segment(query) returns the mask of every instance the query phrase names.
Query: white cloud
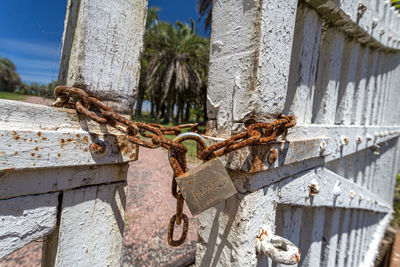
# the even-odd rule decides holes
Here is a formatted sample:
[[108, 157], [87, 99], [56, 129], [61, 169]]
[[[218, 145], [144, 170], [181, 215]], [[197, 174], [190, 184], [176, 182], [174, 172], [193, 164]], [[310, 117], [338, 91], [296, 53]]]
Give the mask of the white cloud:
[[14, 39], [0, 38], [0, 51], [2, 51], [14, 54], [14, 53], [23, 54], [27, 54], [32, 56], [48, 58], [54, 58], [60, 56], [61, 46], [61, 40], [59, 44], [55, 43], [35, 43], [30, 41], [18, 40]]
[[35, 82], [45, 84], [57, 79], [58, 74], [59, 62], [61, 51], [61, 44], [51, 43], [23, 41], [14, 39], [0, 38], [0, 56], [8, 58], [15, 64], [22, 81], [29, 83]]
[[57, 60], [36, 59], [30, 59], [26, 57], [23, 57], [6, 53], [0, 53], [0, 56], [11, 59], [13, 63], [17, 66], [17, 71], [19, 71], [18, 65], [19, 67], [20, 65], [22, 69], [40, 69], [45, 70], [43, 69], [52, 70], [57, 70], [59, 66], [59, 62], [57, 58]]
[[46, 84], [51, 82], [52, 81], [57, 79], [58, 75], [58, 73], [45, 72], [37, 71], [29, 71], [25, 72], [21, 72], [19, 73], [21, 78], [24, 82], [30, 83], [35, 82], [42, 84]]

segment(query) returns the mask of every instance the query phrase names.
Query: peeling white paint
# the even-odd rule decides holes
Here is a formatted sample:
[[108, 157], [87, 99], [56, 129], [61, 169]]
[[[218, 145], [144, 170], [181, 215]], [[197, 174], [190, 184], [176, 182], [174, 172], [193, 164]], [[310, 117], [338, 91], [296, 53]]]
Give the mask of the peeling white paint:
[[0, 258], [1, 258], [26, 245], [33, 241], [43, 237], [51, 232], [55, 229], [57, 220], [58, 193], [54, 193], [50, 194], [45, 194], [38, 196], [30, 196], [13, 198], [5, 200], [0, 200]]

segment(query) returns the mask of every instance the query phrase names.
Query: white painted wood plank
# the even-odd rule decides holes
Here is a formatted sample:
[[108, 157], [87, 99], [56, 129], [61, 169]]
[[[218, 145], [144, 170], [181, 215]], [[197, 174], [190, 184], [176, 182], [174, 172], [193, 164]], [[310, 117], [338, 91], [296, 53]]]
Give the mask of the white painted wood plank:
[[353, 98], [356, 82], [356, 77], [358, 65], [357, 63], [360, 47], [359, 43], [346, 41], [344, 45], [340, 80], [339, 87], [337, 107], [335, 120], [335, 124], [341, 124], [348, 125], [351, 123], [352, 107], [354, 99]]
[[378, 155], [375, 155], [373, 152], [371, 156], [372, 160], [370, 172], [370, 178], [369, 183], [367, 188], [371, 191], [373, 190], [373, 186], [374, 182], [375, 181], [377, 176], [376, 175], [376, 170], [378, 162]]
[[398, 138], [395, 142], [394, 146], [395, 146], [394, 150], [393, 154], [394, 153], [393, 161], [391, 177], [391, 185], [389, 191], [389, 195], [388, 197], [390, 202], [388, 203], [393, 204], [393, 200], [395, 191], [394, 189], [396, 184], [399, 167], [400, 157], [399, 140]]
[[110, 185], [94, 186], [66, 191], [63, 194], [60, 227], [59, 225], [58, 246], [54, 265], [59, 266], [73, 266], [77, 264], [84, 266], [119, 266], [122, 249], [122, 236], [124, 228], [124, 220], [126, 201], [126, 183], [115, 183]]
[[379, 120], [380, 112], [384, 95], [383, 80], [383, 75], [385, 60], [385, 54], [380, 52], [379, 55], [379, 61], [377, 71], [376, 84], [376, 88], [377, 90], [375, 95], [375, 99], [374, 106], [372, 110], [372, 123], [373, 125], [377, 125], [379, 124]]
[[336, 260], [336, 256], [338, 245], [339, 233], [340, 219], [341, 210], [336, 208], [337, 209], [326, 209], [326, 216], [324, 226], [324, 234], [323, 238], [328, 243], [324, 249], [322, 266], [335, 266]]
[[397, 167], [399, 160], [399, 156], [397, 147], [399, 142], [397, 138], [388, 143], [391, 147], [389, 156], [389, 162], [390, 162], [387, 179], [386, 182], [388, 186], [385, 187], [386, 191], [385, 193], [386, 199], [387, 202], [391, 204], [393, 203], [393, 195], [395, 191], [395, 187], [397, 178], [398, 171], [397, 173]]
[[[76, 111], [68, 109], [58, 109], [44, 106], [5, 100], [0, 100], [0, 115], [1, 119], [0, 128], [0, 170], [19, 170], [29, 168], [35, 168], [103, 164], [113, 164], [136, 160], [138, 147], [126, 139], [124, 134], [104, 125], [100, 125], [77, 115]], [[89, 148], [91, 144], [100, 141], [105, 141], [106, 151], [100, 155], [92, 154]]]
[[387, 112], [386, 116], [387, 120], [387, 124], [391, 125], [396, 124], [398, 124], [396, 111], [398, 110], [398, 104], [396, 100], [396, 96], [398, 99], [399, 91], [398, 86], [399, 82], [398, 75], [399, 75], [398, 68], [399, 65], [398, 54], [393, 54], [392, 57], [392, 62], [391, 69], [389, 77], [390, 81], [389, 82], [389, 97], [387, 105]]
[[279, 2], [270, 0], [266, 1], [233, 0], [225, 1], [218, 0], [213, 2], [213, 25], [211, 35], [211, 47], [207, 99], [208, 117], [216, 120], [217, 127], [216, 131], [218, 136], [230, 136], [233, 123], [242, 123], [251, 118], [255, 118], [259, 120], [276, 116], [283, 111], [286, 93], [295, 23], [297, 5], [296, 1]]
[[388, 55], [389, 59], [387, 64], [388, 68], [387, 71], [386, 84], [385, 84], [387, 92], [383, 104], [384, 107], [383, 112], [382, 125], [389, 125], [389, 122], [391, 117], [390, 116], [392, 113], [392, 111], [389, 106], [390, 106], [391, 100], [393, 96], [393, 89], [392, 84], [393, 74], [393, 70], [394, 58], [390, 54]]
[[5, 200], [0, 200], [0, 259], [5, 256], [35, 240], [40, 238], [52, 232], [56, 226], [57, 218], [58, 193], [53, 193], [51, 194], [45, 194], [37, 196], [29, 196], [12, 198]]
[[266, 256], [256, 254], [255, 241], [257, 231], [263, 226], [270, 230], [266, 231], [273, 233], [275, 230], [276, 206], [276, 191], [272, 187], [268, 187], [253, 193], [247, 194], [241, 194], [239, 193], [214, 207], [207, 210], [199, 215], [198, 238], [196, 257], [196, 266], [216, 266], [220, 265], [233, 266], [253, 266], [265, 264], [269, 264]]
[[77, 166], [66, 168], [43, 168], [31, 170], [12, 171], [0, 172], [0, 199], [5, 199], [18, 196], [38, 194], [61, 191], [88, 185], [103, 184], [112, 182], [125, 181], [128, 165], [126, 164], [116, 164], [112, 165]]
[[382, 99], [380, 107], [378, 123], [380, 125], [384, 125], [384, 120], [385, 112], [386, 102], [388, 91], [387, 85], [388, 79], [388, 73], [390, 58], [388, 54], [384, 54], [384, 65], [383, 69], [382, 80], [381, 85], [383, 89]]
[[348, 248], [347, 244], [350, 237], [350, 220], [351, 210], [349, 209], [342, 209], [341, 211], [342, 215], [341, 218], [342, 218], [340, 226], [340, 234], [338, 247], [337, 266], [344, 266], [344, 265], [347, 255], [346, 255]]
[[[299, 248], [300, 248], [300, 240], [301, 228], [303, 212], [303, 208], [301, 207], [292, 207], [284, 205], [282, 217], [284, 222], [282, 236], [289, 240]], [[278, 267], [283, 267], [288, 265], [281, 264], [277, 264]], [[295, 265], [289, 265], [292, 266], [297, 266], [297, 264]], [[278, 223], [276, 222], [276, 223], [278, 227]]]
[[362, 217], [363, 219], [361, 225], [361, 243], [358, 261], [358, 264], [360, 264], [365, 256], [366, 250], [366, 243], [370, 242], [369, 241], [367, 238], [368, 226], [368, 219], [369, 215], [367, 211], [363, 211]]
[[307, 123], [311, 123], [314, 91], [316, 76], [322, 25], [322, 20], [316, 11], [315, 11], [307, 5], [302, 4], [298, 7], [297, 11], [291, 60], [288, 85], [288, 90], [285, 103], [284, 114], [296, 115], [298, 124]]
[[377, 69], [378, 57], [378, 53], [374, 50], [370, 50], [369, 54], [368, 65], [368, 76], [363, 104], [362, 123], [365, 125], [370, 125], [371, 123], [371, 113], [373, 106], [373, 101], [375, 90], [375, 82]]
[[[381, 195], [377, 195], [370, 192], [364, 188], [324, 168], [316, 168], [314, 169], [305, 171], [282, 181], [276, 185], [279, 189], [278, 202], [283, 204], [292, 205], [320, 207], [322, 206], [331, 207], [354, 208], [384, 212], [391, 212], [391, 206], [385, 201], [385, 197]], [[313, 184], [318, 184], [320, 187], [320, 192], [314, 196], [310, 196], [309, 191], [309, 187]]]
[[309, 218], [309, 225], [312, 225], [311, 232], [311, 243], [309, 247], [306, 255], [302, 256], [304, 260], [298, 264], [301, 266], [321, 266], [321, 260], [322, 242], [324, 227], [325, 212], [326, 208], [316, 208], [313, 213], [313, 217]]
[[378, 249], [385, 232], [385, 230], [390, 221], [392, 217], [391, 214], [385, 214], [387, 215], [382, 215], [382, 219], [380, 219], [374, 232], [372, 240], [370, 242], [368, 250], [365, 257], [362, 260], [362, 264], [361, 262], [360, 266], [371, 266], [373, 263], [378, 252]]
[[360, 250], [362, 246], [361, 242], [362, 240], [362, 228], [363, 216], [363, 212], [362, 210], [358, 210], [357, 213], [357, 221], [355, 235], [354, 249], [352, 255], [353, 258], [352, 261], [353, 266], [358, 266], [358, 265], [360, 258]]
[[362, 123], [363, 108], [363, 104], [364, 100], [367, 81], [368, 77], [367, 78], [368, 72], [368, 64], [369, 48], [361, 48], [359, 55], [357, 73], [357, 84], [355, 88], [353, 105], [352, 118], [352, 124], [359, 125]]
[[358, 214], [358, 210], [352, 210], [351, 215], [350, 234], [348, 244], [348, 248], [346, 257], [345, 266], [349, 267], [353, 266], [353, 258], [354, 248], [356, 245], [355, 241], [356, 239], [356, 235], [357, 227], [356, 229], [357, 224]]
[[376, 68], [374, 76], [374, 80], [373, 85], [371, 82], [370, 84], [373, 88], [371, 89], [372, 93], [372, 101], [370, 110], [370, 114], [368, 114], [369, 120], [369, 124], [372, 125], [377, 125], [376, 116], [378, 112], [378, 104], [380, 96], [380, 85], [382, 62], [382, 55], [383, 54], [378, 51], [376, 51]]
[[[15, 170], [21, 170], [30, 168], [63, 167], [83, 165], [108, 164], [122, 163], [128, 161], [132, 161], [137, 159], [137, 146], [126, 139], [125, 135], [103, 134], [99, 134], [82, 131], [30, 131], [10, 129], [4, 130], [0, 128], [0, 171]], [[105, 153], [97, 155], [91, 152], [90, 147], [92, 143], [102, 142], [105, 147]]]
[[366, 158], [365, 163], [366, 161], [365, 173], [365, 177], [362, 186], [368, 190], [370, 190], [370, 186], [371, 182], [370, 181], [374, 179], [373, 173], [374, 155], [372, 150], [371, 149], [367, 149], [366, 152]]
[[[227, 168], [253, 173], [279, 167], [308, 159], [317, 158], [321, 156], [325, 156], [325, 162], [349, 155], [372, 146], [376, 143], [385, 142], [399, 135], [400, 129], [398, 126], [389, 127], [371, 126], [352, 126], [330, 125], [313, 125], [315, 124], [295, 127], [289, 130], [286, 136], [279, 138], [277, 142], [261, 145], [247, 147], [231, 153], [227, 156], [221, 157]], [[268, 161], [268, 153], [271, 148], [276, 148], [278, 152], [278, 160], [271, 164]], [[225, 140], [223, 138], [219, 138], [204, 136], [211, 144]], [[342, 145], [344, 137], [347, 137], [348, 145]], [[322, 152], [320, 146], [325, 141], [326, 147]], [[357, 137], [361, 137], [361, 144], [357, 143]], [[309, 139], [310, 135], [316, 139]]]
[[84, 89], [91, 94], [111, 105], [117, 110], [130, 115], [132, 110], [139, 79], [140, 63], [147, 6], [147, 0], [117, 0], [112, 2], [105, 0], [68, 0], [64, 29], [62, 53], [59, 76], [59, 83]]
[[362, 2], [367, 7], [362, 14], [359, 14], [359, 2], [351, 0], [336, 1], [334, 0], [305, 0], [312, 6], [331, 23], [339, 28], [350, 36], [355, 37], [360, 42], [382, 48], [392, 49], [399, 48], [391, 39], [399, 40], [399, 35], [398, 31], [394, 32], [391, 27], [390, 27], [385, 24], [386, 12], [380, 16], [374, 16], [374, 15], [369, 2]]
[[344, 44], [344, 35], [334, 28], [328, 28], [325, 33], [324, 37], [321, 41], [320, 53], [319, 58], [316, 85], [313, 104], [313, 113], [312, 122], [318, 124], [334, 124], [339, 86], [342, 55]]

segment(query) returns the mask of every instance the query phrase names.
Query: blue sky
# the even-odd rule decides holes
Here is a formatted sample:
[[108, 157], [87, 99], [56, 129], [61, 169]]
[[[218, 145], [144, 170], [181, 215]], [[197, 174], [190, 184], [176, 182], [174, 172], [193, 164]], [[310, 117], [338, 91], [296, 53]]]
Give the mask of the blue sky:
[[[11, 59], [17, 67], [17, 71], [23, 81], [29, 83], [36, 82], [40, 84], [45, 84], [57, 79], [58, 73], [62, 34], [63, 30], [66, 4], [67, 0], [0, 0], [0, 56]], [[197, 0], [149, 0], [149, 6], [156, 6], [161, 8], [159, 15], [160, 20], [175, 22], [177, 20], [189, 22], [192, 17], [196, 22], [199, 16], [196, 10]], [[204, 31], [204, 26], [200, 21], [197, 25], [200, 34], [205, 36], [209, 34]]]

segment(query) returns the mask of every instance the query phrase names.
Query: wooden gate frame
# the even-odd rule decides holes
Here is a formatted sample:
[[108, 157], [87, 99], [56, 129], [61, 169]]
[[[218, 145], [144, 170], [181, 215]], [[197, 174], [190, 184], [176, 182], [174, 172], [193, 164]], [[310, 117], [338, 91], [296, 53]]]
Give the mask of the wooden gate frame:
[[[138, 147], [126, 140], [123, 135], [107, 126], [95, 123], [71, 110], [2, 100], [0, 107], [0, 257], [3, 257], [34, 240], [44, 237], [42, 266], [74, 266], [78, 263], [82, 266], [119, 266], [122, 253], [122, 238], [124, 227], [124, 215], [126, 204], [126, 178], [129, 161], [137, 160]], [[104, 0], [69, 0], [67, 5], [59, 79], [59, 84], [81, 87], [117, 110], [131, 116], [140, 70], [140, 57], [142, 49], [147, 6], [147, 0], [117, 0], [112, 2]], [[92, 145], [101, 141], [107, 147], [103, 153], [98, 153]]]
[[[223, 160], [230, 172], [239, 193], [223, 203], [200, 214], [196, 260], [196, 266], [276, 266], [264, 253], [256, 248], [259, 230], [263, 229], [269, 236], [280, 235], [294, 243], [302, 254], [299, 266], [368, 266], [372, 264], [385, 229], [391, 218], [395, 178], [399, 167], [399, 148], [400, 121], [398, 100], [400, 79], [400, 16], [387, 1], [326, 0], [280, 1], [214, 0], [208, 90], [208, 139], [213, 143], [243, 130], [245, 124], [254, 121], [272, 120], [282, 112], [286, 115], [295, 115], [298, 120], [297, 126], [291, 129], [276, 143], [243, 149], [225, 156]], [[276, 162], [270, 160], [271, 151], [278, 155]]]
[[[373, 260], [385, 227], [390, 220], [395, 172], [398, 170], [399, 106], [395, 101], [399, 83], [399, 17], [386, 1], [372, 0], [366, 4], [351, 0], [338, 1], [328, 0], [283, 1], [265, 0], [214, 0], [208, 104], [209, 121], [207, 131], [209, 142], [221, 140], [242, 129], [248, 120], [274, 119], [281, 111], [298, 116], [298, 126], [276, 143], [243, 149], [223, 158], [240, 193], [199, 216], [199, 242], [197, 246], [196, 266], [233, 265], [271, 265], [271, 260], [257, 253], [255, 246], [256, 233], [261, 226], [269, 233], [281, 233], [302, 249], [309, 246], [301, 261], [303, 265], [369, 265]], [[42, 265], [119, 265], [123, 228], [127, 162], [137, 158], [137, 148], [107, 126], [100, 126], [80, 116], [73, 111], [1, 100], [0, 154], [0, 258], [38, 238], [45, 236]], [[121, 112], [131, 113], [139, 75], [139, 63], [147, 6], [147, 0], [68, 0], [59, 83], [79, 86]], [[90, 150], [92, 144], [100, 141], [108, 146], [103, 155]], [[267, 162], [272, 149], [278, 150], [278, 160], [272, 163]], [[307, 240], [300, 240], [301, 230], [306, 232]], [[319, 192], [310, 196], [310, 187]], [[352, 79], [358, 80], [357, 86], [351, 84]]]

